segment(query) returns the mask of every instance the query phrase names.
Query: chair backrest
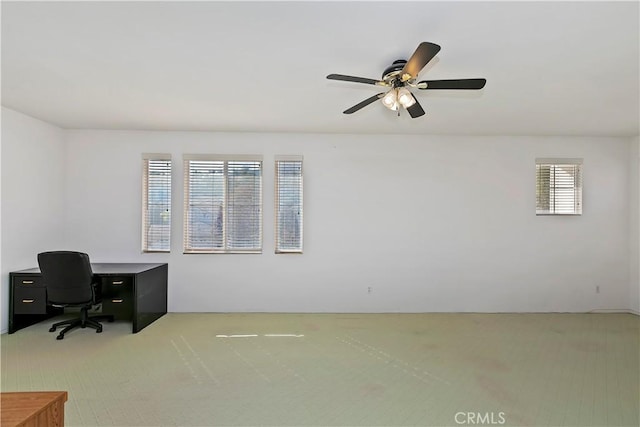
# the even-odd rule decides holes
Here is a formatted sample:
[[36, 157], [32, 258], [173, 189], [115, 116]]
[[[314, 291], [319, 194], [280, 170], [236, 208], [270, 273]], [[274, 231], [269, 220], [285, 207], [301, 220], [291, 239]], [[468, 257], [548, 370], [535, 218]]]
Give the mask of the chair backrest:
[[69, 251], [52, 251], [37, 254], [38, 262], [45, 286], [47, 290], [47, 299], [49, 303], [65, 305], [68, 304], [81, 304], [93, 302], [93, 274], [90, 262], [89, 257], [86, 253]]

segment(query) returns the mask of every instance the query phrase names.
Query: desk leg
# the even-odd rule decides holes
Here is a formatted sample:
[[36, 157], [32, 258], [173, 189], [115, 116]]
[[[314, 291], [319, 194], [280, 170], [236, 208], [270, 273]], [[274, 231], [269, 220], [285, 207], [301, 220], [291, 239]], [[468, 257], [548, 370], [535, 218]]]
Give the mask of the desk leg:
[[168, 265], [163, 265], [136, 275], [134, 294], [135, 299], [133, 321], [133, 333], [137, 333], [144, 328], [162, 316], [167, 313]]

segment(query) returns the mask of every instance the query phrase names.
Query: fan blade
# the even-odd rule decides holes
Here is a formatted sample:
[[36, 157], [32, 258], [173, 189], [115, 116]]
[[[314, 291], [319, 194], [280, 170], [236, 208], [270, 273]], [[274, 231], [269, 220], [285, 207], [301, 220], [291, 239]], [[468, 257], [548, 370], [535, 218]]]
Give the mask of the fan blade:
[[435, 44], [427, 42], [421, 42], [411, 57], [405, 65], [400, 75], [403, 82], [416, 78], [424, 66], [435, 57], [436, 54], [440, 51], [441, 47]]
[[379, 99], [384, 95], [384, 93], [380, 93], [370, 97], [348, 109], [343, 112], [345, 114], [351, 114], [374, 102]]
[[[422, 81], [417, 84], [419, 89], [425, 90], [444, 89], [449, 89], [453, 90], [464, 89], [473, 90], [482, 89], [486, 83], [486, 79], [480, 78], [476, 79], [463, 79], [441, 80], [428, 80]], [[423, 83], [426, 83], [426, 87], [422, 88], [419, 86]]]
[[414, 104], [409, 107], [406, 108], [412, 118], [416, 118], [421, 116], [425, 114], [425, 112], [418, 101], [412, 93], [412, 97], [414, 98], [415, 102]]
[[325, 78], [332, 80], [348, 81], [350, 82], [363, 83], [367, 84], [387, 86], [385, 82], [377, 80], [366, 78], [350, 76], [346, 75], [336, 74], [330, 74]]

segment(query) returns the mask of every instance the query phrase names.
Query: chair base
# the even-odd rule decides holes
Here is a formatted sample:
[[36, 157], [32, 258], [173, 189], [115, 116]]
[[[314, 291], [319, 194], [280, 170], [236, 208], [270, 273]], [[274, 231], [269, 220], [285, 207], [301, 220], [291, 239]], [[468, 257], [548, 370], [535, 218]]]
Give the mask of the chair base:
[[59, 322], [53, 324], [49, 330], [49, 332], [54, 332], [58, 327], [66, 325], [66, 327], [60, 332], [56, 338], [58, 340], [62, 340], [65, 334], [71, 330], [78, 327], [83, 328], [89, 327], [96, 329], [96, 333], [102, 333], [102, 325], [97, 321], [101, 320], [110, 322], [114, 321], [114, 315], [107, 315], [89, 316], [88, 311], [89, 307], [81, 307], [81, 317], [79, 318], [71, 319]]

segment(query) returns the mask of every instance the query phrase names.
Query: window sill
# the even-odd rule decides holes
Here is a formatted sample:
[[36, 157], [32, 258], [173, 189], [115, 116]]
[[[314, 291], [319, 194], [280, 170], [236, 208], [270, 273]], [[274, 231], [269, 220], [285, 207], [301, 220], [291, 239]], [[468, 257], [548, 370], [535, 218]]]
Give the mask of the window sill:
[[262, 254], [262, 250], [201, 250], [195, 251], [184, 251], [183, 253], [184, 255], [203, 254]]

